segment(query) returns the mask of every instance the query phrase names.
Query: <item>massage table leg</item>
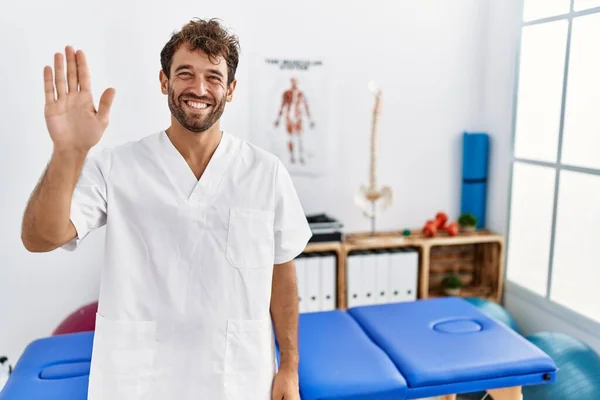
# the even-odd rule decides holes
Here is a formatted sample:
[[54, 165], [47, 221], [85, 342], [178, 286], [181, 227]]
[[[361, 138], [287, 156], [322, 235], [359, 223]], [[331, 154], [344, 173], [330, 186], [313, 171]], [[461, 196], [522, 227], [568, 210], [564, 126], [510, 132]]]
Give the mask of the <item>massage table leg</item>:
[[[491, 389], [487, 391], [492, 400], [522, 400], [522, 391], [520, 386], [518, 387], [514, 387], [495, 389]], [[437, 398], [440, 400], [456, 400], [457, 395], [454, 394], [450, 395], [444, 395]]]
[[489, 389], [488, 392], [493, 400], [522, 400], [522, 391], [520, 386], [516, 387], [513, 387], [497, 389]]

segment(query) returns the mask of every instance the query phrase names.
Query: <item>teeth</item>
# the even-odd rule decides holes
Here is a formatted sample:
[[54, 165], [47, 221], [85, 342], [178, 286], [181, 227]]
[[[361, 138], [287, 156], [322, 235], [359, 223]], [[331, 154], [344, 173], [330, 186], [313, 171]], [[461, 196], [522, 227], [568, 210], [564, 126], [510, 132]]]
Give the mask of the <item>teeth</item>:
[[187, 101], [187, 104], [192, 107], [198, 109], [203, 109], [208, 107], [209, 106], [205, 103], [200, 103], [189, 101]]

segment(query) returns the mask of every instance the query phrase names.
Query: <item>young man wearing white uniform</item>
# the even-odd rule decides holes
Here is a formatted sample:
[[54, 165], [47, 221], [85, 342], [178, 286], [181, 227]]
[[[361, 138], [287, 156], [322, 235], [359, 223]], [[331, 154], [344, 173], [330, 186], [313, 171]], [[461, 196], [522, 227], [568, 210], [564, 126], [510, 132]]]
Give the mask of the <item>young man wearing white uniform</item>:
[[[215, 21], [192, 20], [166, 44], [161, 54], [160, 84], [171, 111], [171, 127], [130, 143], [88, 154], [108, 125], [114, 89], [104, 91], [96, 111], [90, 89], [90, 76], [84, 53], [66, 47], [66, 75], [62, 54], [55, 54], [54, 71], [48, 65], [44, 70], [46, 100], [45, 117], [54, 148], [50, 163], [30, 199], [23, 219], [22, 240], [28, 251], [45, 252], [61, 247], [73, 251], [90, 231], [106, 224], [106, 263], [103, 267], [88, 393], [89, 400], [221, 400], [298, 400], [297, 301], [296, 278], [293, 260], [304, 248], [312, 235], [289, 174], [276, 157], [220, 129], [219, 120], [236, 87], [235, 73], [239, 54], [237, 38], [229, 34]], [[275, 336], [280, 347], [280, 365], [277, 369]]]

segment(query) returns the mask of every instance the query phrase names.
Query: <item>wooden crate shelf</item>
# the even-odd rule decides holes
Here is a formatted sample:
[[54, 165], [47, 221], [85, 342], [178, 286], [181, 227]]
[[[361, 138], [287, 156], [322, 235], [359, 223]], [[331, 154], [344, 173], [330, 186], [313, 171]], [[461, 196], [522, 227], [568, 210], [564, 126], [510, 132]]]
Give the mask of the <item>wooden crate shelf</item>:
[[410, 236], [404, 237], [401, 231], [378, 232], [374, 235], [362, 232], [347, 234], [341, 242], [309, 243], [304, 252], [309, 253], [334, 252], [337, 257], [337, 308], [347, 309], [347, 278], [346, 263], [349, 253], [353, 251], [407, 247], [417, 250], [419, 257], [419, 280], [417, 297], [421, 299], [445, 296], [440, 285], [442, 279], [449, 273], [459, 274], [463, 278], [465, 285], [461, 290], [460, 297], [481, 297], [500, 303], [503, 287], [503, 268], [504, 240], [502, 236], [487, 230], [482, 230], [470, 233], [460, 233], [456, 237], [441, 233], [432, 238], [425, 237], [420, 230], [412, 230]]
[[[461, 291], [460, 296], [465, 297], [479, 297], [484, 298], [491, 301], [497, 302], [496, 292], [493, 287], [477, 286], [465, 286]], [[440, 290], [433, 290], [429, 292], [428, 298], [432, 298], [445, 297], [446, 295]]]

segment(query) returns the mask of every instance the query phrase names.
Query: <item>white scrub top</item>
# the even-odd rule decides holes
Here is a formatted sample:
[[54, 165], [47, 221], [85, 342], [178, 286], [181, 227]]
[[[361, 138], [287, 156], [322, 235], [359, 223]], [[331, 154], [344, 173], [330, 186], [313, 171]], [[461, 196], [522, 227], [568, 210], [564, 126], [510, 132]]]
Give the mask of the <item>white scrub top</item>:
[[312, 234], [288, 172], [275, 156], [226, 132], [199, 181], [165, 133], [161, 131], [142, 139], [88, 156], [73, 195], [71, 219], [77, 231], [77, 238], [62, 247], [72, 252], [93, 229], [106, 225], [105, 263], [102, 272], [88, 395], [88, 400], [171, 400], [227, 399], [270, 400], [272, 380], [277, 369], [274, 335], [270, 313], [270, 304], [273, 266], [293, 259], [303, 251]]

